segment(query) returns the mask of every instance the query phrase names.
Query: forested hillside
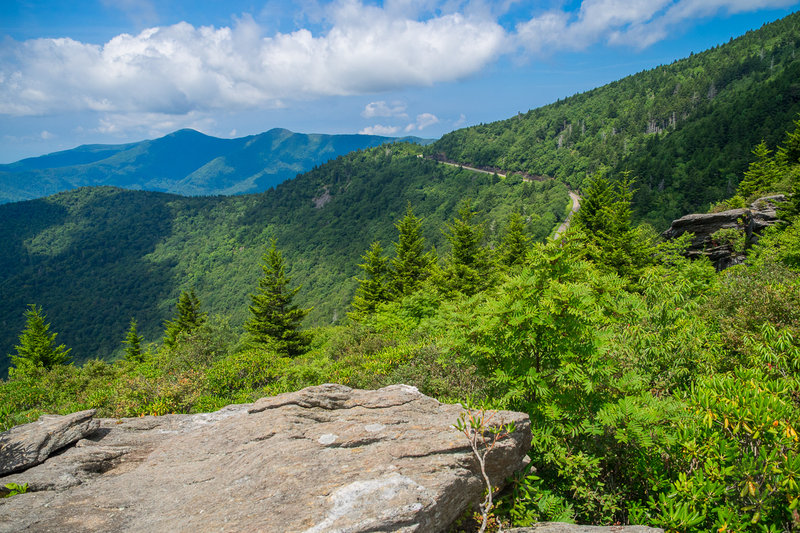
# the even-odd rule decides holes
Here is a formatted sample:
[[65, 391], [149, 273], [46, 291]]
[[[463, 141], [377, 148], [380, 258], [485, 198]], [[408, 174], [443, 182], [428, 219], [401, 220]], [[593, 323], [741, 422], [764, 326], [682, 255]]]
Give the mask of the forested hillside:
[[38, 198], [82, 186], [109, 186], [190, 195], [205, 195], [250, 193], [263, 191], [329, 160], [352, 151], [395, 141], [391, 138], [371, 135], [339, 135], [301, 134], [282, 129], [273, 129], [264, 133], [235, 139], [220, 139], [192, 130], [180, 130], [158, 139], [122, 145], [88, 145], [0, 166], [0, 203]]
[[518, 176], [502, 180], [492, 176], [449, 167], [419, 157], [420, 146], [401, 144], [348, 154], [263, 194], [227, 197], [186, 197], [105, 187], [80, 189], [37, 200], [0, 205], [0, 325], [0, 354], [10, 353], [24, 322], [25, 307], [32, 302], [44, 308], [63, 342], [73, 348], [73, 359], [108, 358], [122, 349], [120, 344], [131, 317], [135, 317], [147, 341], [159, 340], [181, 289], [195, 289], [206, 311], [229, 315], [233, 324], [241, 325], [259, 274], [259, 260], [271, 238], [276, 238], [287, 259], [294, 282], [303, 285], [297, 300], [314, 308], [308, 318], [308, 324], [330, 324], [344, 319], [355, 287], [358, 258], [371, 241], [380, 240], [389, 250], [394, 237], [394, 223], [403, 215], [409, 202], [426, 222], [425, 236], [432, 245], [447, 248], [441, 229], [462, 200], [469, 199], [487, 225], [488, 242], [496, 242], [513, 211], [526, 215], [525, 227], [532, 238], [543, 239], [565, 215], [568, 199], [565, 185], [556, 182], [524, 183]]
[[[163, 342], [146, 345], [132, 321], [124, 337], [124, 358], [69, 366], [65, 318], [83, 306], [94, 321], [106, 311], [85, 300], [47, 312], [29, 306], [7, 380], [0, 381], [0, 428], [33, 420], [43, 413], [97, 409], [101, 416], [119, 417], [207, 411], [321, 383], [339, 383], [363, 389], [405, 382], [440, 400], [474, 407], [470, 427], [493, 441], [481, 409], [510, 409], [530, 415], [532, 438], [529, 466], [512, 479], [507, 491], [496, 493], [486, 521], [506, 528], [553, 520], [600, 525], [645, 524], [677, 532], [794, 532], [800, 530], [800, 123], [800, 117], [773, 155], [760, 147], [729, 204], [743, 204], [771, 193], [780, 220], [756, 239], [743, 228], [722, 228], [712, 240], [727, 240], [747, 253], [747, 262], [717, 273], [706, 257], [685, 258], [691, 235], [663, 242], [651, 227], [632, 222], [632, 180], [597, 172], [585, 184], [582, 205], [568, 231], [557, 239], [530, 242], [549, 228], [527, 210], [564, 196], [558, 182], [529, 183], [458, 170], [417, 157], [413, 146], [374, 149], [348, 156], [278, 188], [273, 194], [217, 199], [207, 204], [161, 195], [160, 209], [170, 212], [158, 238], [147, 236], [139, 269], [169, 267], [162, 275], [188, 281], [164, 328]], [[300, 328], [297, 320], [307, 312], [286, 276], [288, 268], [299, 279], [323, 279], [304, 300], [321, 303], [325, 285], [351, 269], [359, 274], [348, 320], [336, 326]], [[95, 188], [46, 199], [37, 226], [19, 246], [49, 246], [56, 256], [65, 250], [53, 245], [81, 235], [77, 228], [58, 227], [64, 238], [48, 242], [45, 214], [55, 220], [81, 202], [116, 209], [139, 194]], [[243, 329], [203, 307], [214, 298], [242, 299], [250, 304]], [[229, 271], [244, 271], [271, 236], [251, 297], [235, 296], [245, 278], [224, 279]], [[475, 531], [485, 520], [478, 514], [462, 517], [452, 531]], [[72, 241], [75, 259], [87, 243]], [[67, 273], [81, 268], [77, 261], [62, 265]], [[70, 279], [53, 270], [51, 276], [66, 285]], [[24, 492], [25, 487], [6, 486], [4, 493]], [[397, 242], [389, 251], [372, 241]], [[408, 201], [427, 214], [420, 220]], [[528, 216], [507, 215], [512, 206]]]
[[502, 121], [453, 131], [432, 145], [429, 153], [439, 153], [459, 162], [558, 177], [578, 188], [587, 174], [606, 164], [617, 172], [629, 170], [639, 178], [634, 206], [637, 217], [650, 222], [663, 231], [672, 219], [697, 210], [705, 210], [709, 204], [732, 195], [748, 163], [751, 148], [763, 140], [773, 149], [800, 110], [800, 12], [722, 45], [668, 65], [664, 65]]

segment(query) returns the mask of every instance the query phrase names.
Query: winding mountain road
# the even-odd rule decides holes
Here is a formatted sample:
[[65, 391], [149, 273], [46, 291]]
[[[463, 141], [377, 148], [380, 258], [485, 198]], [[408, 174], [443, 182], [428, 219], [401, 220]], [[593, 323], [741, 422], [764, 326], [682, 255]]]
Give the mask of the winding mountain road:
[[[559, 238], [568, 228], [574, 215], [580, 207], [580, 198], [575, 192], [568, 188], [568, 192], [572, 204], [570, 212], [564, 221], [556, 230], [552, 237], [554, 240]], [[477, 168], [466, 165], [433, 159], [440, 163], [451, 166], [485, 174], [496, 174], [498, 177], [505, 178], [506, 174]]]
[[573, 191], [568, 189], [568, 193], [571, 199], [572, 205], [571, 210], [567, 217], [564, 221], [558, 228], [554, 234], [552, 239], [558, 239], [568, 228], [571, 222], [571, 220], [580, 207], [580, 197]]

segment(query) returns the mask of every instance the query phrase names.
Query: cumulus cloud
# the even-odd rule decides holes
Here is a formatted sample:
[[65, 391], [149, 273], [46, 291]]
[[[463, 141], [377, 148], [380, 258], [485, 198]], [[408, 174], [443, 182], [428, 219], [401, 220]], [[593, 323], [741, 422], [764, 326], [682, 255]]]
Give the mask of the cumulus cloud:
[[404, 118], [408, 116], [406, 112], [406, 105], [402, 102], [393, 102], [389, 105], [384, 101], [377, 101], [367, 104], [361, 114], [364, 118], [383, 117], [399, 117]]
[[389, 136], [393, 135], [399, 131], [399, 127], [376, 124], [372, 126], [366, 127], [359, 131], [359, 134], [368, 135], [372, 135]]
[[423, 113], [416, 116], [416, 121], [407, 125], [405, 129], [406, 132], [410, 132], [415, 130], [420, 131], [430, 126], [438, 123], [439, 121], [438, 117], [430, 113]]
[[276, 105], [283, 99], [362, 94], [457, 80], [474, 73], [498, 57], [505, 45], [506, 31], [493, 20], [452, 12], [419, 20], [395, 16], [404, 6], [395, 1], [386, 9], [352, 0], [344, 0], [331, 6], [329, 29], [317, 35], [306, 29], [264, 37], [261, 27], [249, 16], [242, 17], [231, 27], [195, 27], [185, 21], [171, 26], [149, 28], [136, 35], [122, 34], [102, 45], [84, 43], [67, 38], [20, 41], [6, 40], [0, 47], [0, 113], [12, 115], [32, 115], [74, 110], [88, 110], [115, 113], [151, 113], [182, 114], [202, 110], [263, 108]]
[[535, 55], [551, 53], [560, 50], [581, 50], [598, 42], [644, 48], [668, 36], [683, 25], [692, 23], [697, 19], [712, 16], [720, 12], [733, 13], [756, 11], [760, 9], [784, 7], [794, 4], [797, 0], [584, 0], [577, 12], [571, 13], [560, 10], [552, 10], [539, 14], [516, 26], [516, 43]]

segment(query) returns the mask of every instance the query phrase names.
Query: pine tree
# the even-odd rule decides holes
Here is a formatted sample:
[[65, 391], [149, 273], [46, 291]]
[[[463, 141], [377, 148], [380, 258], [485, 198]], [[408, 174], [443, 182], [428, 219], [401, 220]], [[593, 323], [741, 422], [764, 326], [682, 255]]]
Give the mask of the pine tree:
[[180, 333], [190, 334], [206, 321], [208, 313], [200, 311], [200, 303], [195, 293], [194, 289], [187, 291], [182, 291], [177, 305], [175, 319], [165, 322], [165, 329], [164, 344], [169, 347], [174, 347]]
[[800, 118], [794, 120], [795, 130], [791, 132], [787, 132], [786, 140], [784, 142], [779, 148], [776, 157], [779, 164], [786, 165], [794, 165], [800, 163]]
[[653, 261], [649, 242], [644, 237], [644, 232], [632, 227], [632, 213], [631, 204], [634, 192], [633, 186], [634, 180], [626, 171], [620, 179], [612, 183], [602, 172], [595, 176], [591, 181], [581, 202], [581, 208], [576, 215], [576, 226], [584, 231], [591, 245], [587, 250], [588, 256], [597, 264], [605, 266], [631, 281], [636, 282], [644, 266]]
[[263, 277], [259, 281], [258, 291], [251, 295], [252, 303], [249, 307], [251, 316], [245, 325], [253, 344], [272, 347], [281, 355], [293, 357], [305, 352], [310, 342], [309, 334], [300, 330], [301, 322], [311, 309], [302, 309], [291, 302], [300, 288], [288, 289], [291, 279], [286, 275], [283, 256], [276, 246], [276, 242], [273, 238], [270, 247], [262, 258]]
[[772, 151], [768, 149], [766, 144], [763, 140], [752, 151], [756, 159], [749, 165], [748, 170], [744, 172], [744, 177], [737, 190], [737, 194], [746, 200], [748, 197], [757, 192], [763, 192], [769, 189], [778, 179], [779, 175], [779, 170], [774, 159], [771, 156]]
[[468, 295], [472, 295], [484, 289], [491, 284], [491, 263], [488, 252], [483, 246], [483, 238], [484, 234], [482, 226], [474, 223], [475, 212], [471, 208], [471, 203], [467, 200], [458, 212], [458, 216], [453, 222], [446, 225], [445, 235], [452, 247], [449, 260], [443, 271], [444, 278], [443, 283], [450, 290]]
[[125, 345], [125, 359], [132, 362], [142, 362], [144, 358], [141, 348], [142, 337], [138, 335], [137, 328], [137, 323], [135, 319], [131, 317], [130, 327], [123, 342]]
[[500, 262], [505, 266], [510, 267], [523, 263], [527, 254], [530, 241], [530, 237], [526, 234], [523, 218], [519, 213], [515, 212], [510, 215], [505, 234], [500, 246]]
[[614, 193], [613, 186], [606, 174], [606, 170], [602, 169], [590, 178], [587, 186], [582, 192], [581, 203], [581, 207], [575, 215], [574, 223], [583, 227], [587, 233], [592, 233], [604, 229], [606, 223], [604, 209], [614, 201]]
[[362, 257], [364, 262], [358, 265], [364, 272], [365, 278], [356, 278], [359, 283], [352, 305], [356, 316], [363, 316], [374, 312], [377, 304], [389, 300], [389, 289], [387, 284], [388, 272], [388, 260], [383, 254], [383, 249], [378, 241], [372, 243], [371, 247]]
[[15, 368], [11, 370], [15, 373], [25, 373], [36, 368], [50, 369], [57, 365], [66, 364], [71, 350], [62, 345], [56, 345], [56, 340], [57, 333], [49, 333], [50, 324], [45, 322], [46, 318], [41, 307], [31, 304], [25, 313], [26, 319], [26, 325], [19, 337], [19, 345], [15, 346], [16, 354], [9, 355]]
[[409, 203], [405, 217], [396, 224], [398, 232], [398, 241], [394, 243], [395, 255], [391, 262], [391, 286], [393, 295], [398, 298], [413, 293], [430, 273], [430, 266], [433, 259], [424, 251], [425, 243], [421, 231], [421, 224], [422, 220], [414, 215], [411, 205]]

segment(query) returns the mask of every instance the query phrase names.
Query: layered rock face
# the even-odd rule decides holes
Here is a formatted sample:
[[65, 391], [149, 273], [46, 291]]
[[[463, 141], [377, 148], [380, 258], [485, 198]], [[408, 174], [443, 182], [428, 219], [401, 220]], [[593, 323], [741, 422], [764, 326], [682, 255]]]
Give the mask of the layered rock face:
[[[374, 391], [355, 390], [339, 385], [322, 385], [245, 404], [229, 406], [215, 413], [126, 419], [96, 419], [97, 426], [79, 441], [39, 464], [0, 478], [0, 484], [28, 482], [31, 492], [0, 501], [0, 531], [182, 531], [359, 532], [376, 531], [433, 532], [445, 530], [459, 514], [482, 497], [483, 488], [475, 460], [464, 435], [452, 427], [461, 412], [460, 406], [442, 404], [403, 384]], [[493, 483], [498, 484], [522, 465], [531, 440], [529, 420], [525, 414], [498, 411], [492, 418], [492, 424], [516, 423], [515, 433], [497, 443], [487, 461]], [[0, 458], [15, 453], [7, 446], [0, 450]]]
[[787, 200], [783, 194], [758, 199], [747, 208], [734, 209], [716, 213], [690, 214], [674, 221], [668, 230], [663, 233], [664, 238], [672, 239], [687, 233], [693, 234], [692, 242], [686, 254], [691, 258], [707, 256], [719, 271], [726, 268], [743, 262], [745, 257], [744, 250], [738, 250], [729, 242], [717, 241], [713, 235], [722, 229], [735, 229], [744, 236], [744, 247], [748, 247], [756, 242], [760, 234], [778, 221], [776, 210], [778, 205]]

